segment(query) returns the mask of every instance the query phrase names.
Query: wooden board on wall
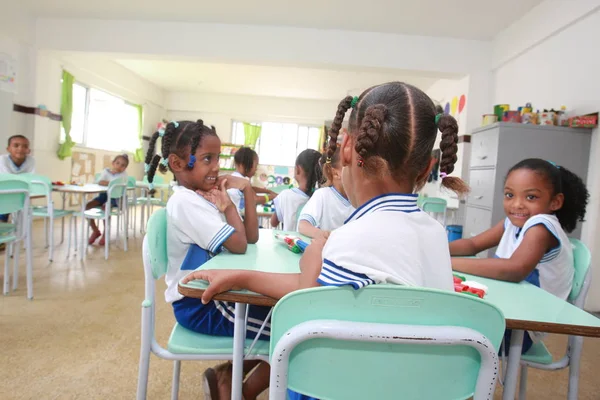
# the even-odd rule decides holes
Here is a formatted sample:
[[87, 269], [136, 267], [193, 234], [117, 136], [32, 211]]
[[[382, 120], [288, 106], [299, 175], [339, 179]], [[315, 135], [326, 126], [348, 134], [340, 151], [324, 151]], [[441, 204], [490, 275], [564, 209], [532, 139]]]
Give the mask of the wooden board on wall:
[[[72, 162], [71, 181], [80, 184], [92, 183], [95, 182], [95, 154], [83, 152], [74, 152], [72, 154]], [[79, 196], [72, 196], [70, 202], [72, 206], [79, 205]]]

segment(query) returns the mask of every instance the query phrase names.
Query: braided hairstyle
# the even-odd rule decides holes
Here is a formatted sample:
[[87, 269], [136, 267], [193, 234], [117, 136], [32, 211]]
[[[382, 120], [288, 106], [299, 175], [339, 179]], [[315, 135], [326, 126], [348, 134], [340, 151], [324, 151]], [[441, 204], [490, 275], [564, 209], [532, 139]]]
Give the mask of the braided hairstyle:
[[333, 152], [329, 145], [326, 150], [321, 157], [320, 162], [321, 167], [323, 172], [323, 176], [322, 183], [328, 186], [333, 186], [333, 170], [340, 167], [340, 150], [338, 146]]
[[241, 147], [235, 152], [234, 159], [235, 164], [243, 167], [244, 175], [248, 174], [251, 170], [253, 166], [255, 159], [258, 159], [258, 155], [252, 148], [248, 147]]
[[526, 159], [518, 163], [510, 169], [505, 179], [514, 171], [520, 169], [528, 169], [535, 172], [548, 181], [553, 189], [553, 196], [560, 193], [564, 194], [564, 201], [562, 207], [554, 212], [561, 225], [566, 232], [572, 232], [576, 227], [578, 221], [584, 221], [589, 195], [587, 188], [581, 178], [562, 166], [558, 166], [548, 161], [541, 159], [534, 158], [530, 159]]
[[305, 172], [307, 179], [306, 191], [305, 192], [308, 196], [312, 196], [317, 185], [323, 183], [323, 173], [320, 165], [321, 153], [312, 149], [306, 149], [300, 153], [297, 157], [295, 165], [300, 168]]
[[[164, 129], [164, 134], [162, 137], [161, 150], [160, 154], [156, 154], [156, 142], [160, 135], [159, 131], [155, 132], [150, 139], [148, 151], [146, 155], [145, 162], [148, 166], [147, 176], [149, 184], [153, 182], [157, 167], [164, 175], [170, 168], [160, 163], [162, 159], [168, 160], [169, 154], [175, 154], [183, 159], [187, 159], [190, 155], [194, 155], [204, 136], [217, 136], [214, 126], [206, 126], [201, 119], [195, 122], [189, 121], [169, 122]], [[150, 190], [152, 195], [155, 190]]]
[[[355, 137], [355, 150], [359, 156], [359, 164], [368, 174], [389, 174], [398, 181], [414, 182], [416, 191], [426, 182], [416, 182], [419, 175], [428, 168], [431, 158], [431, 154], [439, 126], [442, 133], [442, 142], [440, 146], [442, 153], [441, 172], [449, 176], [453, 171], [456, 160], [458, 129], [455, 119], [448, 115], [441, 116], [436, 125], [436, 108], [432, 100], [418, 88], [402, 82], [391, 82], [370, 88], [361, 94], [353, 106], [353, 97], [348, 96], [339, 103], [337, 111], [329, 132], [330, 136], [328, 152], [333, 155], [337, 147], [337, 139], [346, 112], [352, 107], [349, 122], [349, 134]], [[459, 178], [446, 176], [442, 181], [442, 185], [459, 194], [468, 192], [468, 186]]]

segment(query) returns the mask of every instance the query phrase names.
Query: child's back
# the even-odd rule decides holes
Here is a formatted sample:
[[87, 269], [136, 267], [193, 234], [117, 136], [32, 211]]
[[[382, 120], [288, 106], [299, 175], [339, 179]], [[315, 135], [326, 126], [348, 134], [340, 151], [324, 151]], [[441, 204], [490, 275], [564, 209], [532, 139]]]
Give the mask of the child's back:
[[285, 230], [295, 230], [297, 223], [297, 214], [299, 209], [306, 204], [310, 197], [298, 188], [293, 188], [282, 191], [274, 201], [275, 212], [279, 221], [282, 223], [282, 228]]

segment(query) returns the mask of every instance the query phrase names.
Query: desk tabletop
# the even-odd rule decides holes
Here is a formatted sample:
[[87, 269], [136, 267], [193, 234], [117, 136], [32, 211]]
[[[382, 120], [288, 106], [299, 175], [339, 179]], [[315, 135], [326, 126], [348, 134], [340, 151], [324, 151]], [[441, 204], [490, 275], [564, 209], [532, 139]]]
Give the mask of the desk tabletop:
[[[171, 186], [170, 185], [169, 183], [163, 183], [161, 184], [155, 183], [154, 186], [155, 189], [167, 189]], [[149, 183], [142, 181], [136, 181], [136, 187], [139, 188], [149, 188]]]
[[[488, 286], [488, 292], [484, 300], [492, 303], [501, 309], [505, 317], [507, 328], [563, 334], [572, 334], [584, 336], [600, 337], [600, 319], [526, 282], [514, 283], [499, 281], [461, 273], [471, 280], [476, 281]], [[285, 245], [274, 238], [271, 230], [261, 230], [259, 242], [255, 245], [248, 245], [246, 254], [240, 255], [224, 253], [213, 258], [203, 265], [202, 269], [240, 269], [282, 273], [299, 273], [299, 255], [289, 251]], [[227, 292], [215, 296], [216, 300], [239, 302], [256, 305], [274, 306], [278, 300], [245, 290]], [[179, 284], [179, 292], [188, 297], [200, 298], [207, 285], [206, 281], [193, 281], [186, 284]]]
[[99, 193], [106, 192], [108, 188], [107, 186], [103, 186], [96, 184], [86, 184], [82, 186], [76, 185], [53, 185], [52, 190], [57, 192], [76, 193]]

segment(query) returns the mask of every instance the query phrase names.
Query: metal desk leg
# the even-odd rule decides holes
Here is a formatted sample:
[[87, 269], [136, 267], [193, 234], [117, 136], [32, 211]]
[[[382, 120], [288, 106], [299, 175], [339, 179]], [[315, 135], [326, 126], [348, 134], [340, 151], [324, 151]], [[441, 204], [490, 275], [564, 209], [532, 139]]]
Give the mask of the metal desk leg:
[[86, 239], [85, 237], [86, 232], [85, 227], [85, 218], [84, 216], [86, 204], [86, 195], [82, 192], [80, 196], [81, 210], [81, 234], [80, 251], [79, 256], [80, 260], [84, 260], [84, 253], [86, 250], [87, 237]]
[[[65, 217], [64, 216], [62, 219], [61, 217], [61, 240], [60, 244], [63, 244], [64, 240], [65, 219]], [[66, 204], [66, 193], [64, 192], [61, 193], [62, 201], [62, 210], [65, 210]]]
[[509, 351], [507, 368], [503, 393], [503, 400], [513, 400], [515, 399], [518, 376], [524, 335], [524, 331], [520, 330], [513, 330], [512, 332]]
[[243, 373], [244, 351], [246, 328], [246, 322], [245, 317], [247, 308], [247, 304], [243, 303], [236, 303], [235, 308], [235, 319], [233, 343], [233, 354], [232, 389], [231, 400], [242, 400]]

